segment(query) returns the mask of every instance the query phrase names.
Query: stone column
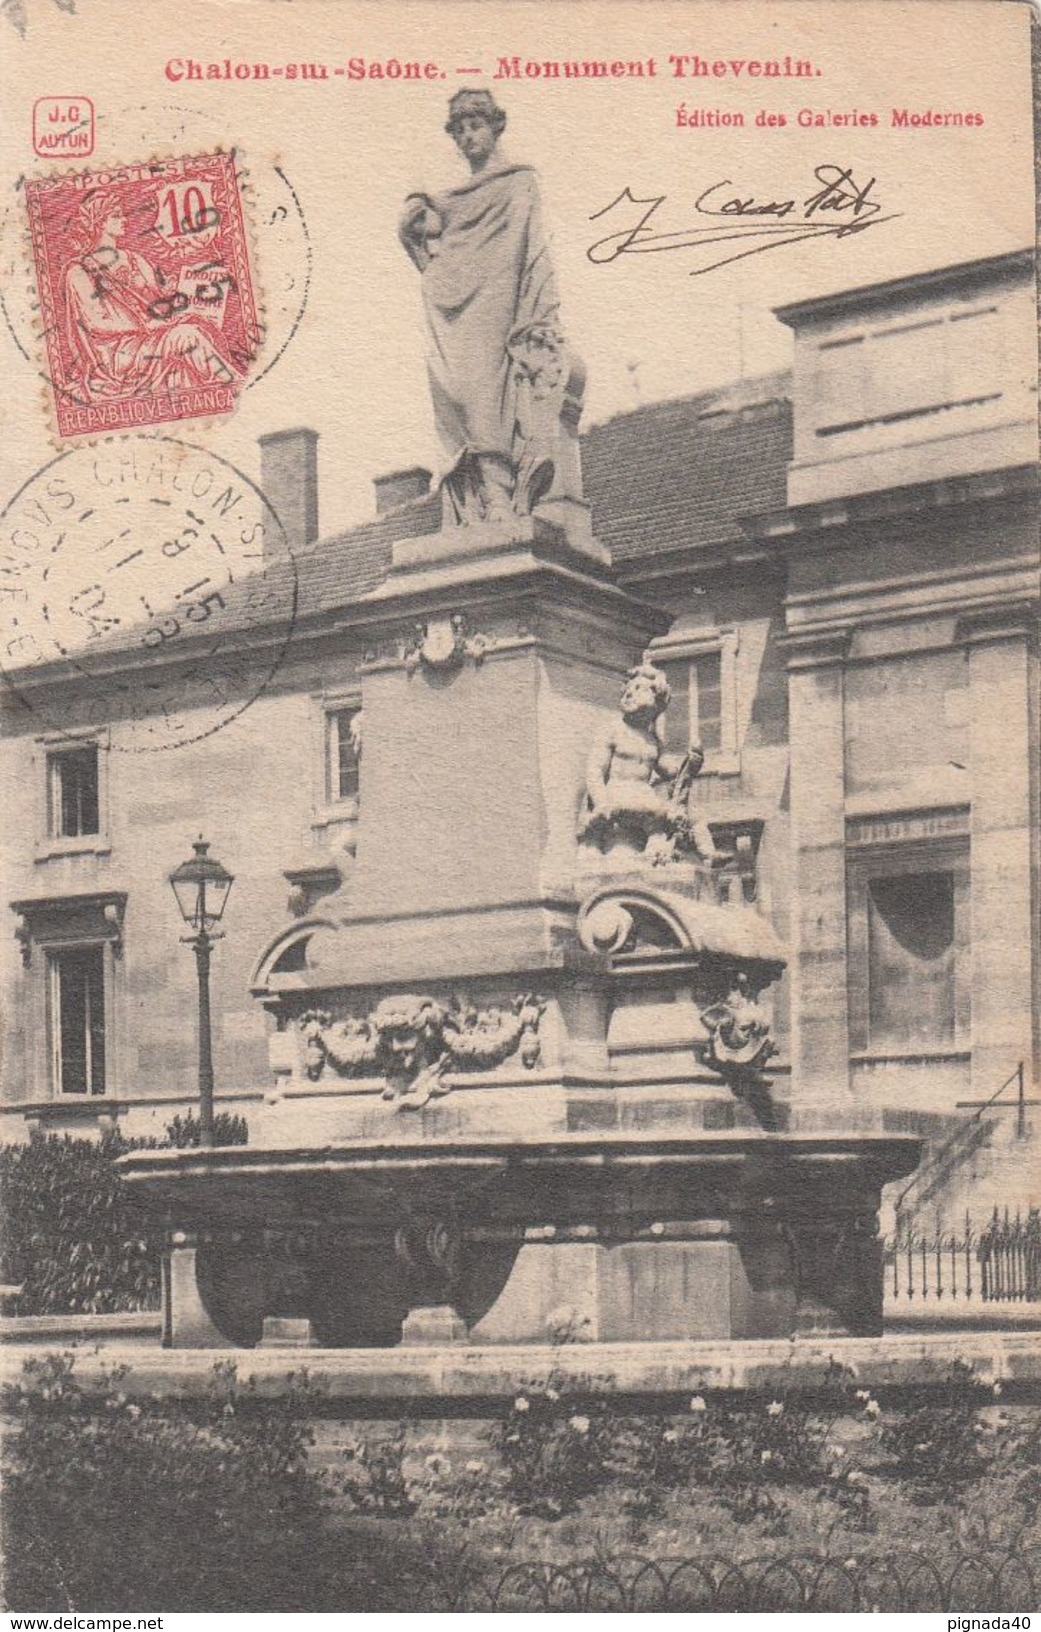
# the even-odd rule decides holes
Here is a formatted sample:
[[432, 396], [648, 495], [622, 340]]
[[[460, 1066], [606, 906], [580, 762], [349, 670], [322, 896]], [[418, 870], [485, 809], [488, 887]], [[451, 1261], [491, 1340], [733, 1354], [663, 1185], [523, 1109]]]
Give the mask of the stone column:
[[1033, 995], [1033, 959], [1036, 954], [1036, 903], [1033, 898], [1030, 769], [1038, 754], [1030, 723], [1030, 662], [1026, 621], [1006, 613], [1002, 621], [978, 622], [963, 631], [968, 642], [972, 769], [971, 848], [972, 1032], [972, 1099], [987, 1099], [1023, 1059], [1026, 1065], [1027, 1092], [1036, 1078], [1032, 1031]]
[[789, 657], [792, 982], [792, 1103], [794, 1126], [823, 1126], [834, 1120], [850, 1128], [847, 969], [844, 736], [844, 636], [801, 640]]

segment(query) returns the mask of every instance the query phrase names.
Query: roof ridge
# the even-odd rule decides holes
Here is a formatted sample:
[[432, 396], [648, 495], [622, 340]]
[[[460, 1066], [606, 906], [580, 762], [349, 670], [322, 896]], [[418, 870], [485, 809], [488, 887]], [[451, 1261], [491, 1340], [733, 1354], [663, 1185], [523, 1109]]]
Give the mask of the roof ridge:
[[[681, 396], [665, 398], [621, 410], [589, 426], [580, 436], [583, 441], [592, 433], [624, 421], [652, 415], [679, 411], [699, 403], [721, 402], [721, 412], [738, 412], [751, 406], [765, 406], [775, 402], [788, 400], [786, 392], [780, 387], [790, 387], [792, 380], [792, 369], [786, 367], [730, 381], [725, 384]], [[777, 388], [769, 394], [752, 395], [756, 388], [770, 386]], [[729, 398], [731, 407], [725, 406]]]

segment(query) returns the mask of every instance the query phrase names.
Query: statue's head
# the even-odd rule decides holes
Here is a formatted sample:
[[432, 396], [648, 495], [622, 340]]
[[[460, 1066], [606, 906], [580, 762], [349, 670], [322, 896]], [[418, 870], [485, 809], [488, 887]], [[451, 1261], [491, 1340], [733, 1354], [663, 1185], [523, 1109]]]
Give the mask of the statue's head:
[[506, 124], [506, 114], [496, 103], [491, 93], [485, 90], [465, 89], [458, 92], [450, 99], [448, 120], [445, 127], [474, 171], [482, 169], [489, 159]]
[[671, 695], [670, 687], [664, 673], [651, 663], [644, 663], [630, 670], [620, 700], [621, 713], [625, 716], [643, 716], [649, 719], [655, 719], [667, 708]]

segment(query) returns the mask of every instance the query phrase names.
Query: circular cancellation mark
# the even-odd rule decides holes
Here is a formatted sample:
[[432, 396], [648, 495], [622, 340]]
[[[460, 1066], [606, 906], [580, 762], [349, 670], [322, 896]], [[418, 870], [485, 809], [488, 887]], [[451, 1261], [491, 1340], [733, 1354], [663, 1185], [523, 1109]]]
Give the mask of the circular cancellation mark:
[[211, 452], [171, 437], [139, 436], [63, 453], [43, 467], [13, 496], [0, 517], [0, 667], [8, 688], [48, 731], [109, 728], [113, 751], [146, 752], [187, 746], [231, 724], [268, 687], [286, 656], [296, 622], [297, 572], [282, 523], [262, 491], [235, 467]]

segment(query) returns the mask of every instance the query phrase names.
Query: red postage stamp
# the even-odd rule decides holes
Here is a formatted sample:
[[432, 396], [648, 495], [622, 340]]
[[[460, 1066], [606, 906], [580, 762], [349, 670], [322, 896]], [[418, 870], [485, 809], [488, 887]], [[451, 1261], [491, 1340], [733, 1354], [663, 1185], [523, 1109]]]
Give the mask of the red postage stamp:
[[28, 181], [25, 186], [37, 285], [58, 433], [63, 439], [231, 413], [262, 339], [241, 195], [233, 153], [217, 154]]

